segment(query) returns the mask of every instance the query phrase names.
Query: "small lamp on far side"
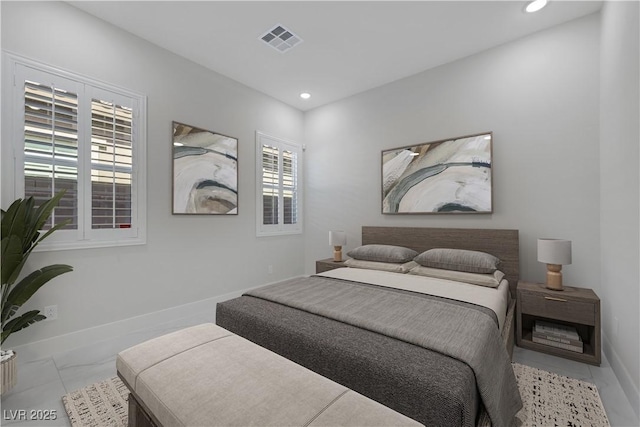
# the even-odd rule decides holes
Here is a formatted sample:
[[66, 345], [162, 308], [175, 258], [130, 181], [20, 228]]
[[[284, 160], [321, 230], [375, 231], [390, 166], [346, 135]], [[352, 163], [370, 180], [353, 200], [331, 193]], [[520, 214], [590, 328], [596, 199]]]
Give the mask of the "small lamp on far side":
[[562, 265], [572, 264], [571, 243], [569, 240], [554, 239], [539, 238], [538, 241], [538, 261], [547, 264], [546, 288], [558, 291], [563, 291], [562, 282]]
[[346, 233], [343, 231], [330, 231], [329, 234], [330, 245], [334, 246], [334, 262], [342, 262], [342, 246], [346, 245]]

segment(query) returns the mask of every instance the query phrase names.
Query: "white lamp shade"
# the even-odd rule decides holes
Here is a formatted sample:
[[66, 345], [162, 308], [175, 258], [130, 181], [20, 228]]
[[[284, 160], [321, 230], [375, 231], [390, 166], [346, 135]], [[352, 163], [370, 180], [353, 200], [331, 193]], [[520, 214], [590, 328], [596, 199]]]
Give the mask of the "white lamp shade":
[[572, 263], [571, 242], [570, 240], [554, 239], [540, 238], [538, 241], [538, 261], [544, 263], [549, 264], [566, 265]]
[[342, 231], [330, 231], [329, 233], [329, 237], [330, 245], [333, 246], [345, 246], [346, 244], [346, 232]]

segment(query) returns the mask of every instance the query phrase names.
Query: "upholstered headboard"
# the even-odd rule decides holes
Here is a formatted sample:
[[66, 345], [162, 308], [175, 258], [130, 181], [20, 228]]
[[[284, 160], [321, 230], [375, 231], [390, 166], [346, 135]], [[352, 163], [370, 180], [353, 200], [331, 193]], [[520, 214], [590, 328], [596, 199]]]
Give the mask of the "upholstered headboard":
[[384, 244], [408, 247], [419, 252], [434, 248], [448, 248], [480, 251], [492, 254], [501, 260], [501, 269], [509, 282], [512, 296], [514, 296], [519, 276], [519, 230], [497, 229], [468, 229], [405, 227], [390, 227], [362, 226], [362, 244]]

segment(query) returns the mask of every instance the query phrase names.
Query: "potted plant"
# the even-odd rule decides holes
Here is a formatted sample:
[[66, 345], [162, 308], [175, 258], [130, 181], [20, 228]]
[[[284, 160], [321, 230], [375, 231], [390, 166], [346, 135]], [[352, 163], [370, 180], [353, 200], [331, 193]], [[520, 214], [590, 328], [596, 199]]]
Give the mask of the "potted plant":
[[[62, 223], [52, 226], [48, 231], [41, 231], [44, 225], [55, 207], [64, 195], [63, 190], [36, 208], [33, 197], [15, 200], [6, 211], [1, 210], [1, 257], [2, 261], [1, 276], [2, 280], [1, 291], [1, 345], [12, 334], [46, 318], [39, 310], [33, 310], [17, 315], [17, 311], [32, 297], [37, 290], [52, 279], [62, 274], [72, 271], [72, 267], [67, 265], [59, 264], [47, 266], [32, 272], [23, 277], [18, 281], [26, 261], [33, 250], [39, 243], [58, 229], [64, 226], [69, 222]], [[12, 351], [1, 350], [2, 388], [2, 394], [15, 385], [16, 381], [16, 354]]]

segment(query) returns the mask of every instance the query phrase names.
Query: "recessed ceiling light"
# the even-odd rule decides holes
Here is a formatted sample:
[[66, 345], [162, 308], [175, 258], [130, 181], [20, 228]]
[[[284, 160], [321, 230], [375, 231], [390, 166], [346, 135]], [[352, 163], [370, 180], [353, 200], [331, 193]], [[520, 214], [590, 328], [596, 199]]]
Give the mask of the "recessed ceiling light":
[[304, 92], [300, 94], [300, 97], [305, 100], [310, 98], [311, 96], [311, 94], [306, 92]]
[[548, 0], [535, 0], [528, 3], [525, 9], [526, 12], [531, 13], [538, 11], [543, 8], [547, 5]]

